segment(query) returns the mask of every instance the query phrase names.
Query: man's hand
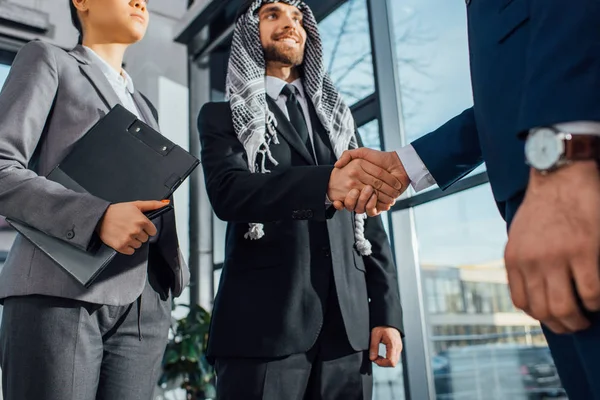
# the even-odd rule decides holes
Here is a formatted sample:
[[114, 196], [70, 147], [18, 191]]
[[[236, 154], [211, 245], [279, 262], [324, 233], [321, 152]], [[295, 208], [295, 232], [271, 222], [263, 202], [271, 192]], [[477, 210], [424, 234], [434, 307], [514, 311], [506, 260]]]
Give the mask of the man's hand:
[[140, 201], [114, 204], [109, 206], [97, 228], [97, 232], [102, 242], [122, 254], [131, 255], [145, 243], [149, 240], [149, 237], [156, 235], [157, 230], [154, 224], [142, 213], [159, 209], [167, 205], [169, 201], [165, 200], [163, 201]]
[[[342, 168], [354, 160], [359, 159], [363, 159], [384, 169], [397, 179], [402, 184], [398, 197], [408, 188], [410, 180], [396, 152], [383, 152], [363, 147], [358, 149], [344, 152], [336, 164], [336, 168]], [[372, 206], [373, 200], [365, 194], [355, 191], [351, 191], [343, 201], [334, 201], [334, 207], [339, 210], [346, 208], [347, 210], [362, 213], [366, 212], [370, 216], [379, 215], [381, 212], [390, 210], [392, 204], [379, 198], [376, 207]], [[370, 204], [367, 203], [371, 200]]]
[[[372, 329], [369, 353], [370, 360], [381, 367], [395, 367], [399, 362], [401, 353], [403, 349], [403, 345], [400, 333], [396, 328], [386, 327], [377, 327]], [[378, 355], [379, 345], [380, 343], [386, 345], [386, 357], [384, 358]]]
[[[379, 215], [381, 212], [390, 210], [395, 203], [395, 199], [391, 204], [382, 202], [378, 200], [377, 194], [371, 186], [367, 186], [361, 191], [354, 189], [349, 192], [344, 201], [337, 201], [332, 204], [339, 211], [346, 209], [350, 211], [355, 211], [361, 213], [366, 212], [369, 217], [373, 217]], [[366, 204], [364, 210], [359, 210], [356, 206], [356, 204]]]
[[557, 334], [581, 331], [590, 325], [577, 301], [578, 295], [586, 309], [591, 312], [600, 311], [600, 273], [599, 269], [600, 249], [600, 178], [596, 161], [574, 163], [544, 176], [532, 169], [526, 196], [515, 217], [509, 232], [509, 238], [505, 253], [506, 268], [513, 301], [516, 306], [543, 323]]
[[[368, 186], [377, 190], [377, 200], [389, 204], [393, 204], [396, 198], [400, 195], [400, 191], [402, 184], [392, 175], [385, 170], [365, 160], [357, 159], [349, 162], [342, 168], [334, 168], [331, 174], [327, 195], [331, 201], [344, 201], [349, 192], [355, 189], [361, 191]], [[372, 194], [367, 196], [371, 198]]]

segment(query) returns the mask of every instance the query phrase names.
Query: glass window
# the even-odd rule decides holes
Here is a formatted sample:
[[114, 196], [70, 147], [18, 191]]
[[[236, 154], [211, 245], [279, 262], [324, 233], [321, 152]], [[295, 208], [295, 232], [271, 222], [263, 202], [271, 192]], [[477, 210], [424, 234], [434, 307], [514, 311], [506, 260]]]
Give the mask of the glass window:
[[3, 85], [10, 71], [10, 65], [0, 64], [0, 87]]
[[364, 146], [370, 148], [378, 150], [382, 150], [381, 140], [379, 126], [379, 121], [376, 119], [358, 128]]
[[[452, 118], [473, 105], [470, 77], [466, 13], [464, 2], [432, 0], [400, 0], [392, 2], [392, 7], [398, 68], [399, 73], [404, 124], [408, 143], [436, 129]], [[475, 174], [486, 170], [483, 164], [471, 173]]]
[[318, 24], [323, 42], [324, 60], [324, 68], [331, 77], [335, 85], [349, 106], [375, 92], [374, 74], [366, 0], [348, 0], [331, 14]]
[[[510, 299], [503, 260], [503, 251], [507, 239], [505, 225], [496, 208], [489, 185], [484, 185], [422, 205], [414, 208], [418, 255], [424, 281], [423, 289], [429, 314], [426, 319], [430, 336], [433, 376], [438, 399], [524, 399], [533, 394], [543, 395], [561, 390], [555, 367], [550, 358], [545, 357], [548, 351], [538, 323], [509, 305]], [[536, 384], [532, 377], [523, 373], [534, 362], [547, 363], [549, 384]], [[436, 297], [437, 304], [434, 309], [429, 303]]]
[[213, 264], [222, 264], [225, 260], [225, 249], [226, 233], [227, 223], [221, 220], [215, 215], [213, 213]]
[[411, 141], [434, 129], [473, 105], [469, 68], [466, 13], [464, 2], [452, 2], [436, 0], [402, 0], [392, 2], [395, 36], [405, 125], [408, 138]]

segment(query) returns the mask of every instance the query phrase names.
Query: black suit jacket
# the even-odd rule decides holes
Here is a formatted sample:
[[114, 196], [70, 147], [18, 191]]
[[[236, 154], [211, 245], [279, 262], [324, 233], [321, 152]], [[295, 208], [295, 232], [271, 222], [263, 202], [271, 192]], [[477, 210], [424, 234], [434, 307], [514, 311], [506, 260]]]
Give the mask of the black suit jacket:
[[[218, 292], [215, 300], [208, 349], [209, 357], [275, 357], [306, 352], [314, 345], [322, 326], [332, 278], [337, 289], [338, 299], [350, 344], [356, 350], [368, 349], [370, 329], [376, 326], [390, 326], [402, 330], [402, 314], [399, 297], [396, 270], [388, 240], [380, 218], [370, 218], [366, 224], [366, 236], [373, 244], [373, 256], [362, 257], [354, 247], [354, 219], [352, 213], [325, 207], [325, 200], [328, 184], [335, 160], [327, 134], [313, 112], [314, 143], [321, 160], [329, 156], [327, 165], [316, 165], [292, 126], [276, 104], [268, 99], [278, 121], [279, 144], [271, 144], [272, 154], [279, 166], [268, 164], [271, 174], [254, 174], [249, 171], [245, 151], [234, 131], [229, 103], [208, 103], [201, 110], [198, 123], [202, 147], [201, 154], [208, 195], [217, 216], [227, 222], [225, 261]], [[250, 222], [264, 223], [265, 236], [259, 240], [244, 239]]]

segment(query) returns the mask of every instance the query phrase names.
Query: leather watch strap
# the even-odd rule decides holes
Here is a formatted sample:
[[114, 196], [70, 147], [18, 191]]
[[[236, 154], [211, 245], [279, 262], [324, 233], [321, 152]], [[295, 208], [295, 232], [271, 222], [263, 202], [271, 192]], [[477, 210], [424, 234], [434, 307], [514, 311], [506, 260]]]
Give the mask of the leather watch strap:
[[564, 158], [570, 161], [593, 160], [600, 160], [600, 136], [596, 135], [582, 134], [569, 134], [565, 139], [565, 149]]

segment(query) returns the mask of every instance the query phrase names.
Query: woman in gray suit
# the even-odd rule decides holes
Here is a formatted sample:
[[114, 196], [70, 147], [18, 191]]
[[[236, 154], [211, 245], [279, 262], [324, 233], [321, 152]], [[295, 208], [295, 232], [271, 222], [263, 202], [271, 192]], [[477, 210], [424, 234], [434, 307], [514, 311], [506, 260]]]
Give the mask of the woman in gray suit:
[[25, 239], [18, 235], [0, 276], [0, 298], [4, 305], [0, 341], [0, 359], [3, 376], [3, 391], [5, 400], [121, 400], [150, 400], [157, 381], [170, 323], [170, 296], [179, 296], [190, 275], [179, 250], [173, 211], [149, 221], [142, 213], [165, 206], [164, 202], [152, 201], [112, 204], [86, 193], [76, 193], [44, 178], [82, 136], [116, 104], [120, 104], [157, 130], [156, 110], [135, 88], [132, 80], [122, 67], [124, 54], [128, 46], [142, 39], [147, 29], [149, 18], [146, 0], [68, 0], [73, 22], [81, 36], [79, 44], [69, 52], [39, 41], [28, 43], [18, 54], [0, 96], [0, 214], [21, 221], [84, 250], [96, 240], [100, 240], [120, 253], [89, 288], [84, 287]]

